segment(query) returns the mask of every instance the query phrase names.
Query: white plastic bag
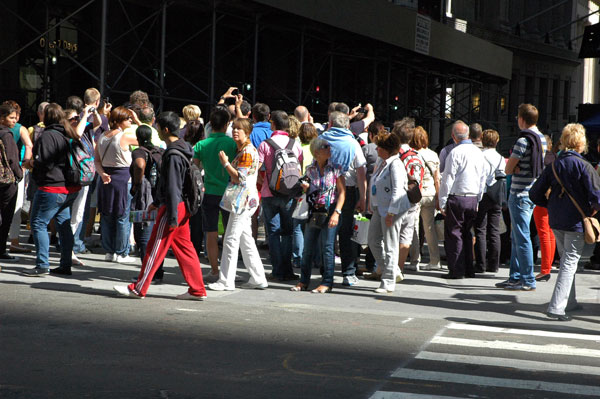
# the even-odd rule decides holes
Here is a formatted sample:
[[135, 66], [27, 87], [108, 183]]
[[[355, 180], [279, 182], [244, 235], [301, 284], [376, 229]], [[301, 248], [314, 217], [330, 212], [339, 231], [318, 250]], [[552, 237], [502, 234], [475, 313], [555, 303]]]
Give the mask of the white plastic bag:
[[365, 217], [360, 213], [354, 216], [354, 224], [352, 236], [351, 240], [361, 245], [368, 245], [368, 232], [369, 228], [370, 220]]
[[308, 219], [309, 213], [309, 208], [308, 204], [306, 200], [306, 194], [303, 194], [297, 201], [297, 203], [293, 213], [292, 215], [293, 219], [304, 220]]

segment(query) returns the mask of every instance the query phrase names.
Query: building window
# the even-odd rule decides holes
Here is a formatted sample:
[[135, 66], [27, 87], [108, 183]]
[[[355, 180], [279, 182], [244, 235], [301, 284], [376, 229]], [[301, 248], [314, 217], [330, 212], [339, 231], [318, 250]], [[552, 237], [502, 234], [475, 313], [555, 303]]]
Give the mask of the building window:
[[558, 78], [557, 78], [553, 80], [552, 98], [551, 113], [551, 120], [556, 121], [558, 118], [559, 107], [560, 95], [560, 82]]
[[570, 109], [570, 81], [566, 80], [564, 83], [563, 107], [563, 119], [568, 121]]

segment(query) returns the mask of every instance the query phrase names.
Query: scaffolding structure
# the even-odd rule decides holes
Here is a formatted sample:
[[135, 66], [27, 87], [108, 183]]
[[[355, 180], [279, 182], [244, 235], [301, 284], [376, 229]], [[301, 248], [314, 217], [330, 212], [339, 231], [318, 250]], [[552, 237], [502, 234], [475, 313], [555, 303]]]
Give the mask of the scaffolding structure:
[[[188, 102], [198, 104], [207, 112], [222, 92], [229, 86], [238, 86], [250, 102], [266, 102], [274, 109], [280, 108], [290, 112], [299, 104], [306, 105], [316, 117], [325, 117], [328, 102], [344, 100], [351, 105], [372, 103], [378, 117], [388, 123], [407, 115], [414, 117], [432, 134], [434, 142], [442, 143], [449, 124], [458, 119], [495, 126], [506, 105], [507, 81], [376, 41], [249, 1], [235, 0], [166, 1], [104, 0], [42, 2], [26, 0], [18, 2], [18, 7], [10, 7], [0, 1], [0, 5], [19, 22], [19, 32], [15, 32], [17, 47], [9, 54], [0, 54], [0, 68], [16, 58], [18, 67], [34, 68], [42, 84], [29, 90], [28, 104], [32, 111], [40, 101], [62, 101], [67, 95], [80, 93], [90, 86], [97, 86], [104, 96], [124, 103], [132, 90], [141, 89], [148, 92], [158, 111], [165, 109], [179, 109]], [[75, 27], [76, 44], [61, 37], [64, 26]], [[35, 15], [25, 14], [24, 10], [36, 10]]]

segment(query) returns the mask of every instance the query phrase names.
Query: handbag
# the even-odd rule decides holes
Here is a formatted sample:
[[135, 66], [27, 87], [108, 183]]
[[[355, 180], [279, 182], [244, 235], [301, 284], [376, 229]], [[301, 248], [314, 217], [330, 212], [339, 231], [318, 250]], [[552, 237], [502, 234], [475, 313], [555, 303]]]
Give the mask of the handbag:
[[[491, 200], [502, 207], [505, 207], [507, 204], [507, 185], [506, 176], [500, 176], [496, 175], [497, 167], [494, 172], [496, 181], [491, 185], [487, 187], [486, 193]], [[500, 162], [504, 162], [503, 161], [502, 157]]]
[[587, 216], [572, 195], [566, 190], [555, 169], [555, 165], [553, 161], [552, 168], [553, 172], [556, 179], [562, 188], [563, 192], [567, 193], [567, 194], [581, 215], [583, 220], [584, 236], [585, 243], [592, 244], [600, 242], [600, 223], [595, 217], [591, 216]]
[[245, 210], [248, 199], [249, 194], [249, 190], [246, 185], [242, 183], [236, 184], [229, 182], [226, 188], [220, 203], [220, 207], [225, 210], [232, 213], [237, 214], [241, 214]]
[[299, 220], [304, 220], [308, 219], [309, 215], [309, 208], [308, 204], [306, 200], [306, 194], [303, 194], [297, 201], [297, 202], [296, 206], [292, 215], [293, 218]]
[[329, 218], [329, 214], [326, 212], [319, 212], [313, 211], [310, 217], [308, 222], [308, 226], [311, 228], [323, 229], [328, 227]]

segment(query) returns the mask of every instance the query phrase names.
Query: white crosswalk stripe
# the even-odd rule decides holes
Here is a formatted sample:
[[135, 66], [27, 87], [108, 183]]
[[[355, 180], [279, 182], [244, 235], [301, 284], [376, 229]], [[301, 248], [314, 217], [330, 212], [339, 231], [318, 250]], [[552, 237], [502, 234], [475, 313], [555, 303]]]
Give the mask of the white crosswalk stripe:
[[[393, 372], [390, 384], [372, 395], [369, 399], [454, 399], [466, 396], [471, 390], [494, 389], [497, 394], [507, 397], [521, 394], [531, 397], [581, 398], [586, 397], [600, 398], [600, 386], [597, 382], [600, 375], [600, 361], [600, 335], [568, 333], [525, 329], [505, 328], [467, 324], [451, 323], [431, 340], [415, 357], [412, 363]], [[393, 387], [402, 384], [404, 392], [398, 392]]]

